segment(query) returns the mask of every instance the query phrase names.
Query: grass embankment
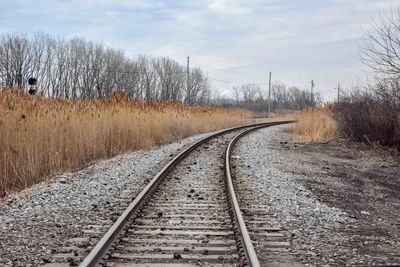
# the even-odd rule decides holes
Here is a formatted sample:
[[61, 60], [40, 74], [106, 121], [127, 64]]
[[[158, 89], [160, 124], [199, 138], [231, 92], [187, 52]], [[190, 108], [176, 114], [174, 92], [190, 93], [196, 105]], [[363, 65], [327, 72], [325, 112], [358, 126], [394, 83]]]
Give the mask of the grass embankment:
[[231, 110], [219, 108], [190, 107], [184, 105], [159, 102], [148, 104], [128, 101], [123, 95], [116, 95], [112, 98], [104, 100], [90, 100], [80, 101], [47, 99], [39, 96], [33, 97], [14, 90], [0, 91], [0, 193], [9, 190], [17, 190], [38, 183], [50, 175], [82, 167], [94, 160], [111, 157], [129, 151], [148, 148], [157, 145], [162, 144], [195, 134], [224, 128], [242, 124], [250, 117], [250, 113], [242, 110]]
[[324, 107], [316, 107], [305, 110], [300, 113], [295, 115], [297, 121], [293, 129], [293, 137], [295, 142], [303, 142], [324, 141], [331, 140], [337, 137], [337, 124], [333, 117], [332, 106], [326, 106]]

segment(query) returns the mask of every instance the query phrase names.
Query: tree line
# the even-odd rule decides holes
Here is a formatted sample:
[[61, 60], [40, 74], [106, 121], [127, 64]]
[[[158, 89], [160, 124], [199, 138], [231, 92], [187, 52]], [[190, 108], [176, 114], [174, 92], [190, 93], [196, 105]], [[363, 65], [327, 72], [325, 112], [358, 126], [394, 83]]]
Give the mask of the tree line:
[[38, 33], [33, 35], [21, 34], [8, 34], [0, 36], [0, 86], [5, 87], [18, 87], [28, 89], [27, 81], [30, 77], [34, 77], [38, 80], [37, 88], [49, 97], [72, 99], [87, 99], [108, 97], [116, 90], [122, 91], [132, 99], [146, 101], [162, 100], [169, 101], [177, 101], [189, 104], [207, 104], [210, 97], [210, 87], [207, 77], [200, 68], [190, 68], [189, 73], [189, 86], [187, 86], [186, 68], [169, 57], [159, 57], [153, 58], [143, 55], [132, 58], [127, 57], [122, 50], [106, 47], [102, 44], [90, 42], [80, 38], [76, 38], [69, 40], [57, 39], [45, 34]]
[[[307, 90], [294, 86], [289, 86], [283, 83], [275, 83], [271, 85], [271, 101], [270, 106], [272, 112], [283, 110], [300, 110], [323, 103], [319, 92], [311, 94], [311, 90]], [[214, 102], [220, 105], [228, 107], [238, 107], [248, 109], [257, 112], [264, 112], [269, 110], [269, 103], [268, 90], [264, 89], [259, 85], [255, 84], [244, 84], [242, 85], [233, 87], [234, 97], [232, 98], [227, 98], [219, 97], [214, 100]]]
[[[191, 105], [218, 105], [244, 108], [256, 111], [268, 111], [268, 97], [259, 85], [249, 84], [233, 87], [234, 97], [229, 99], [218, 97], [211, 97], [211, 85], [203, 70], [197, 67], [189, 69], [189, 81], [187, 80], [187, 68], [169, 57], [151, 57], [143, 55], [139, 55], [133, 58], [125, 56], [124, 51], [107, 47], [100, 43], [96, 43], [80, 38], [74, 38], [70, 40], [58, 39], [43, 33], [33, 34], [5, 34], [0, 37], [0, 87], [18, 87], [26, 90], [30, 89], [27, 82], [31, 76], [37, 79], [37, 87], [46, 97], [69, 99], [99, 99], [108, 97], [117, 90], [125, 93], [130, 99], [142, 101], [158, 101], [156, 100], [179, 102]], [[294, 109], [298, 110], [320, 103], [321, 99], [318, 93], [312, 96], [310, 91], [288, 86], [282, 83], [272, 85], [271, 104], [272, 111], [283, 109]]]

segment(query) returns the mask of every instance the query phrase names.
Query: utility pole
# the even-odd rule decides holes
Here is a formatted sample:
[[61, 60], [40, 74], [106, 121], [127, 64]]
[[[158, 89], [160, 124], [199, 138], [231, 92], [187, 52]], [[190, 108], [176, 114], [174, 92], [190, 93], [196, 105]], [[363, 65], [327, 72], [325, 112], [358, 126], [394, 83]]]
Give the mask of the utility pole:
[[337, 89], [337, 101], [339, 104], [340, 100], [340, 91], [341, 87], [340, 89], [340, 83], [339, 83], [337, 88], [334, 89]]
[[187, 93], [189, 93], [190, 87], [190, 76], [189, 69], [190, 71], [189, 55], [187, 58]]
[[[314, 112], [311, 112], [312, 124], [311, 141], [312, 142], [314, 141], [315, 135], [315, 123]], [[315, 84], [313, 79], [311, 82], [311, 110], [313, 110], [314, 96], [313, 92]]]
[[311, 83], [311, 106], [313, 106], [314, 100], [313, 90], [315, 85], [314, 80], [312, 80]]
[[270, 116], [271, 110], [271, 72], [269, 72], [269, 84], [268, 99], [268, 112]]

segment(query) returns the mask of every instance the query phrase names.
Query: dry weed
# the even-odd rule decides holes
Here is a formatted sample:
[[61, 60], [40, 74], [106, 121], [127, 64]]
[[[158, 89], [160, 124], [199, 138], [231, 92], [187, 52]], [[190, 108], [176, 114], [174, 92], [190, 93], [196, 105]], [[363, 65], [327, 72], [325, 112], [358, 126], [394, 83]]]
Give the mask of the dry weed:
[[324, 107], [317, 107], [308, 109], [296, 115], [296, 119], [297, 121], [294, 127], [293, 132], [294, 140], [297, 142], [302, 142], [325, 141], [335, 139], [337, 135], [337, 122], [333, 119], [332, 106], [326, 106]]
[[161, 102], [153, 103], [130, 102], [123, 94], [116, 94], [112, 98], [103, 100], [89, 100], [81, 101], [48, 99], [38, 96], [33, 97], [14, 89], [0, 91], [0, 192], [20, 189], [41, 181], [50, 175], [82, 167], [94, 160], [106, 158], [129, 151], [148, 148], [195, 134], [229, 127], [245, 123], [250, 116], [248, 112], [241, 110], [231, 110], [219, 108], [187, 107], [181, 104], [174, 104]]

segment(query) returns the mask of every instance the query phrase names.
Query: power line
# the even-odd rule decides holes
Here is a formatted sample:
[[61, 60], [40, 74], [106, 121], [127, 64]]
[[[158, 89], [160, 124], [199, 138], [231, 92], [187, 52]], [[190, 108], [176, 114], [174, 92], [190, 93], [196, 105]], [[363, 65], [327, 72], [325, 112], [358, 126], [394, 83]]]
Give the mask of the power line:
[[245, 82], [236, 82], [225, 80], [217, 79], [209, 77], [207, 77], [211, 80], [214, 80], [215, 81], [227, 83], [241, 85], [251, 84], [260, 85], [269, 85], [266, 83], [261, 83]]
[[[248, 83], [242, 82], [237, 82], [225, 80], [213, 78], [212, 77], [208, 77], [209, 80], [211, 80], [225, 83], [239, 85], [244, 85], [251, 84], [263, 86], [267, 86], [270, 84], [268, 83], [260, 83], [246, 82]], [[321, 94], [330, 94], [332, 93], [331, 90], [323, 90], [319, 89], [315, 90], [315, 84], [314, 82], [313, 91], [313, 98], [316, 93]], [[273, 85], [272, 83], [271, 86]]]
[[[232, 81], [221, 79], [216, 78], [208, 77], [209, 80], [211, 80], [219, 82], [232, 84], [241, 85], [253, 84], [256, 85], [265, 86], [269, 84], [267, 83], [262, 83], [246, 82], [238, 82]], [[233, 74], [234, 73], [230, 72], [222, 71], [225, 73], [229, 73]], [[201, 66], [203, 64], [197, 64]], [[236, 73], [234, 74], [236, 75], [238, 74]], [[192, 61], [193, 63], [193, 58]]]

